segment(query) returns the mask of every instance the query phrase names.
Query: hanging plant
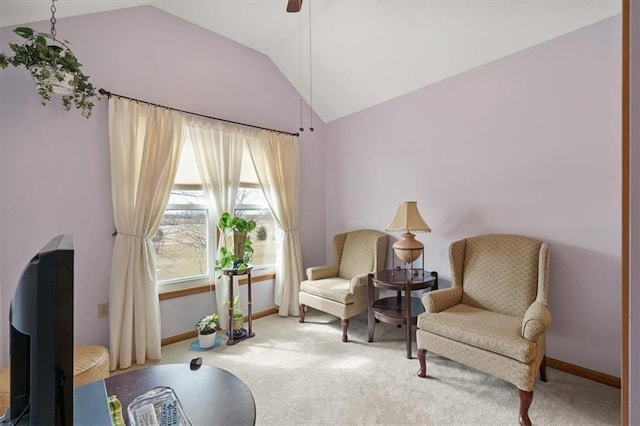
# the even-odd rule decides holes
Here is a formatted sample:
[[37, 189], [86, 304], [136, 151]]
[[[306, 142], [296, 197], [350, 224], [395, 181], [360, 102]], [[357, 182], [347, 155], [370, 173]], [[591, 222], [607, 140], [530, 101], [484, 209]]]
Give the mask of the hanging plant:
[[0, 53], [0, 68], [4, 69], [11, 65], [16, 67], [23, 66], [30, 72], [34, 80], [43, 105], [50, 102], [53, 94], [59, 94], [66, 112], [70, 110], [72, 104], [79, 109], [84, 117], [89, 118], [94, 105], [92, 99], [97, 96], [95, 87], [89, 82], [88, 77], [81, 70], [81, 65], [69, 47], [67, 39], [62, 42], [57, 40], [53, 34], [39, 32], [27, 27], [18, 27], [13, 32], [25, 39], [22, 44], [8, 43], [13, 55]]

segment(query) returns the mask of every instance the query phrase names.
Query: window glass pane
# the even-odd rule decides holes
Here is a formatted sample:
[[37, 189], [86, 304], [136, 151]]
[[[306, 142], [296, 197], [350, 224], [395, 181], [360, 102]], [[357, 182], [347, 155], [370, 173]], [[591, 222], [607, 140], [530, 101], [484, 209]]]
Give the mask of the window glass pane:
[[203, 209], [183, 210], [167, 209], [162, 219], [157, 233], [152, 240], [154, 246], [157, 281], [164, 281], [190, 278], [207, 275], [209, 270], [207, 246], [208, 233], [207, 224], [207, 210]]
[[236, 201], [236, 205], [240, 207], [245, 206], [254, 206], [258, 205], [268, 210], [266, 200], [262, 191], [260, 188], [247, 188], [239, 187]]
[[206, 206], [206, 198], [203, 190], [199, 189], [195, 190], [191, 189], [179, 189], [175, 188], [170, 192], [170, 197], [168, 203], [170, 205], [197, 205]]

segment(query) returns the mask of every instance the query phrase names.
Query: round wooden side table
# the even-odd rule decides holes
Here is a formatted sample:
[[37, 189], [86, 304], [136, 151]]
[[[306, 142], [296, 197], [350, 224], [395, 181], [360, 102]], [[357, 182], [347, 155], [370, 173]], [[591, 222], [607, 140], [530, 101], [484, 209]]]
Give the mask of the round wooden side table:
[[[369, 304], [368, 311], [368, 324], [369, 342], [373, 342], [376, 320], [386, 323], [406, 326], [406, 350], [407, 358], [412, 359], [412, 326], [417, 324], [417, 316], [425, 311], [420, 298], [411, 296], [411, 291], [429, 289], [434, 290], [438, 288], [438, 275], [436, 271], [393, 269], [369, 274], [368, 279]], [[376, 289], [396, 291], [396, 296], [376, 299]]]

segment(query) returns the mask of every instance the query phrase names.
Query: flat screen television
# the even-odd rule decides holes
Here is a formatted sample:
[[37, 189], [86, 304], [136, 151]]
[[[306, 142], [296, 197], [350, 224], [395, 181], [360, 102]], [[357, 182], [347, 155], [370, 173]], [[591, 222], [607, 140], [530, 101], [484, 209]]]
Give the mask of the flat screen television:
[[39, 251], [26, 266], [20, 278], [10, 306], [10, 399], [9, 416], [12, 424], [49, 425], [73, 425], [74, 313], [74, 254], [73, 241], [71, 235], [61, 235], [54, 238]]

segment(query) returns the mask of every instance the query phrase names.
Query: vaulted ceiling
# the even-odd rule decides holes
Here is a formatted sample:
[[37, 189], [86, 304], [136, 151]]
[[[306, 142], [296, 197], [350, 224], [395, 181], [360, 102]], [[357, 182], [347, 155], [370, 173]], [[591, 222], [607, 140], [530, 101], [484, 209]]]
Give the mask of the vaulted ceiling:
[[[298, 90], [325, 123], [369, 107], [620, 13], [621, 0], [304, 0], [301, 13], [286, 13], [286, 0], [164, 0], [150, 1], [128, 0], [58, 0], [56, 4], [56, 17], [65, 17], [142, 5], [151, 5], [266, 54]], [[49, 20], [51, 2], [44, 0], [0, 0], [0, 27]]]

